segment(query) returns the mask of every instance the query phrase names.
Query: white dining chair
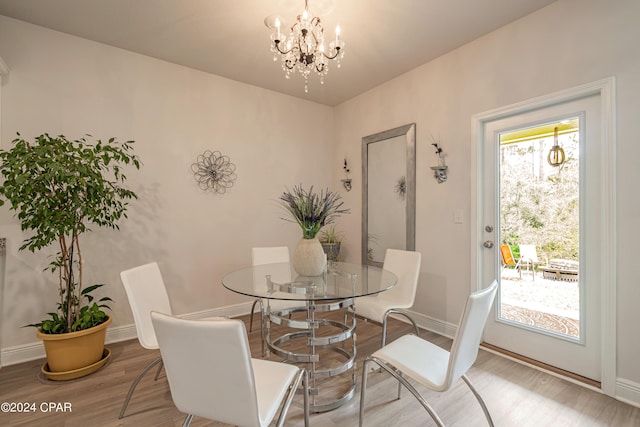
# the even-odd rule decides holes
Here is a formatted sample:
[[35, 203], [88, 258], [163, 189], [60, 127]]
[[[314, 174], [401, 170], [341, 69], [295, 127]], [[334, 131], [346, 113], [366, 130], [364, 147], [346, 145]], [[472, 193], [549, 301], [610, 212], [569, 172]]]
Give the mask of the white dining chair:
[[398, 380], [398, 398], [399, 400], [402, 384], [413, 394], [439, 426], [445, 425], [432, 407], [408, 380], [408, 378], [435, 392], [446, 392], [460, 377], [466, 383], [478, 401], [490, 426], [494, 425], [487, 407], [477, 390], [473, 387], [466, 374], [476, 360], [484, 327], [499, 285], [494, 280], [489, 287], [473, 293], [467, 299], [450, 352], [432, 343], [414, 335], [405, 335], [380, 349], [364, 359], [362, 374], [359, 425], [363, 426], [365, 407], [365, 395], [369, 371], [368, 364], [375, 363]]
[[[171, 313], [170, 301], [157, 263], [153, 262], [120, 272], [120, 276], [130, 304], [134, 319], [138, 340], [143, 348], [151, 350], [159, 349], [151, 320], [150, 313], [154, 310], [167, 313]], [[160, 364], [154, 380], [157, 379], [162, 367], [162, 357], [157, 357], [144, 367], [131, 385], [118, 417], [122, 419], [135, 389], [140, 381], [148, 371], [156, 365]]]
[[[261, 344], [262, 354], [265, 355], [265, 318], [267, 314], [265, 307], [269, 307], [270, 311], [280, 311], [294, 308], [301, 307], [300, 302], [274, 299], [265, 302], [261, 297], [254, 300], [251, 308], [249, 332], [253, 331], [252, 330], [255, 307], [258, 304], [260, 308], [261, 326]], [[283, 246], [281, 247], [256, 247], [252, 248], [252, 266], [276, 263], [290, 263], [289, 247]]]
[[384, 260], [383, 269], [394, 273], [397, 277], [397, 283], [393, 288], [375, 295], [362, 297], [357, 299], [355, 307], [356, 315], [381, 323], [383, 328], [381, 342], [382, 347], [386, 342], [388, 316], [392, 314], [398, 314], [408, 319], [414, 327], [415, 333], [419, 336], [419, 331], [415, 322], [405, 310], [411, 307], [414, 303], [421, 263], [421, 256], [420, 252], [392, 249], [387, 249]]
[[[169, 299], [159, 267], [155, 261], [120, 272], [120, 276], [133, 314], [138, 340], [143, 348], [151, 350], [157, 350], [159, 346], [151, 320], [150, 314], [153, 310], [170, 314], [172, 313]], [[159, 364], [154, 380], [157, 380], [163, 366], [161, 357], [157, 357], [144, 367], [131, 385], [123, 404], [119, 415], [119, 419], [123, 418], [132, 396], [137, 386], [147, 372], [155, 366]], [[217, 319], [216, 316], [209, 319]]]
[[195, 416], [239, 426], [256, 426], [265, 427], [271, 424], [280, 409], [276, 425], [282, 426], [295, 394], [302, 381], [303, 388], [305, 426], [309, 425], [308, 383], [306, 370], [295, 365], [260, 359], [252, 359], [244, 323], [239, 320], [186, 320], [153, 311], [151, 315], [164, 363], [173, 402], [180, 411], [188, 414], [183, 425], [188, 427]]

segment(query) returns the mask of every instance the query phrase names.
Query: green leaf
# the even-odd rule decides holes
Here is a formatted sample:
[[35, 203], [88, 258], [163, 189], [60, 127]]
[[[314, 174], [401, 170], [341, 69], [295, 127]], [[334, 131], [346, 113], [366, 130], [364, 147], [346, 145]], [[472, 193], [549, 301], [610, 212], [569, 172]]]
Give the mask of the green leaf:
[[[52, 245], [59, 245], [58, 257], [45, 269], [59, 276], [57, 311], [41, 322], [28, 325], [39, 328], [46, 333], [61, 333], [76, 329], [82, 329], [104, 321], [106, 314], [100, 309], [110, 307], [97, 305], [91, 293], [103, 285], [94, 285], [84, 288], [82, 283], [75, 283], [81, 276], [77, 269], [82, 260], [80, 246], [82, 234], [92, 229], [92, 225], [114, 229], [118, 229], [118, 221], [125, 217], [128, 206], [124, 201], [138, 196], [123, 185], [122, 166], [130, 163], [140, 165], [138, 157], [130, 151], [133, 141], [121, 142], [112, 137], [106, 142], [99, 141], [91, 142], [85, 137], [75, 140], [69, 140], [63, 135], [53, 137], [45, 133], [28, 142], [18, 134], [9, 150], [0, 150], [0, 173], [3, 179], [0, 188], [0, 207], [8, 201], [9, 209], [15, 212], [22, 229], [28, 237], [22, 242], [20, 249], [34, 252]], [[103, 297], [99, 302], [113, 301], [107, 297]]]

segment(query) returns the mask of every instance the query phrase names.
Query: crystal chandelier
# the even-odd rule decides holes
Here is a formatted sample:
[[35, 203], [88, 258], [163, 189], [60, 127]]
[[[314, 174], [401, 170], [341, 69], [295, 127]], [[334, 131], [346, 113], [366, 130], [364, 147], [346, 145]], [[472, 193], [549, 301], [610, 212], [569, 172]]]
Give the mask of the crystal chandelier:
[[305, 80], [305, 92], [308, 92], [308, 76], [313, 70], [319, 75], [321, 84], [325, 83], [322, 78], [328, 73], [328, 66], [329, 60], [336, 60], [338, 69], [340, 66], [340, 62], [344, 54], [344, 43], [340, 38], [340, 26], [336, 27], [335, 39], [330, 42], [327, 49], [324, 38], [324, 32], [320, 18], [311, 16], [308, 10], [308, 0], [305, 0], [305, 7], [303, 13], [298, 15], [296, 23], [291, 26], [289, 34], [285, 35], [281, 29], [282, 21], [276, 16], [271, 26], [274, 30], [271, 36], [271, 50], [274, 54], [274, 61], [281, 59], [282, 67], [286, 74], [285, 78], [289, 79], [291, 74], [297, 71], [302, 74]]

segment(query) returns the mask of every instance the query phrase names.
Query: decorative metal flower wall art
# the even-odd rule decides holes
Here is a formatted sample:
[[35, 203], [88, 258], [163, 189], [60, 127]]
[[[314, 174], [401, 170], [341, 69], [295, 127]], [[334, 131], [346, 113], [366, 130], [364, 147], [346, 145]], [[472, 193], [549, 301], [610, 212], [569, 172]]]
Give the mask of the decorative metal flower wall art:
[[200, 188], [205, 191], [211, 191], [220, 194], [226, 193], [227, 189], [233, 186], [236, 178], [235, 170], [236, 166], [230, 162], [230, 157], [223, 155], [218, 151], [213, 151], [207, 150], [197, 158], [196, 162], [191, 165], [191, 169]]
[[401, 176], [398, 180], [395, 186], [395, 191], [399, 196], [401, 200], [404, 200], [406, 193], [407, 190], [406, 185], [406, 178], [405, 176]]

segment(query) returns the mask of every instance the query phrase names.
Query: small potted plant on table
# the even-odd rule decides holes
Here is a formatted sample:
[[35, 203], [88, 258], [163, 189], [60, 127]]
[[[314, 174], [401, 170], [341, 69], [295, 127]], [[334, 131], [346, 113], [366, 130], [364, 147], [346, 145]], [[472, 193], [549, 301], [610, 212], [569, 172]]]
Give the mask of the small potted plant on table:
[[41, 371], [51, 379], [62, 380], [77, 378], [97, 370], [109, 356], [104, 347], [106, 328], [112, 321], [104, 311], [110, 298], [104, 297], [96, 301], [91, 293], [104, 285], [83, 286], [83, 260], [79, 236], [90, 230], [89, 225], [117, 229], [119, 219], [126, 217], [127, 199], [138, 198], [134, 192], [124, 187], [125, 180], [124, 169], [128, 166], [140, 168], [139, 158], [132, 153], [133, 140], [121, 143], [114, 139], [92, 143], [84, 138], [72, 141], [63, 136], [52, 137], [47, 134], [39, 135], [33, 143], [22, 139], [19, 134], [10, 150], [0, 150], [0, 172], [5, 179], [0, 188], [0, 207], [6, 199], [10, 204], [10, 209], [16, 212], [23, 231], [30, 232], [20, 249], [35, 252], [55, 243], [60, 247], [56, 257], [47, 268], [58, 277], [57, 310], [40, 322], [29, 325], [37, 328], [37, 336], [44, 341], [47, 360]]
[[333, 224], [321, 230], [319, 235], [319, 239], [325, 254], [327, 255], [327, 259], [334, 262], [338, 260], [339, 255], [341, 246], [342, 234], [341, 232], [336, 230]]

